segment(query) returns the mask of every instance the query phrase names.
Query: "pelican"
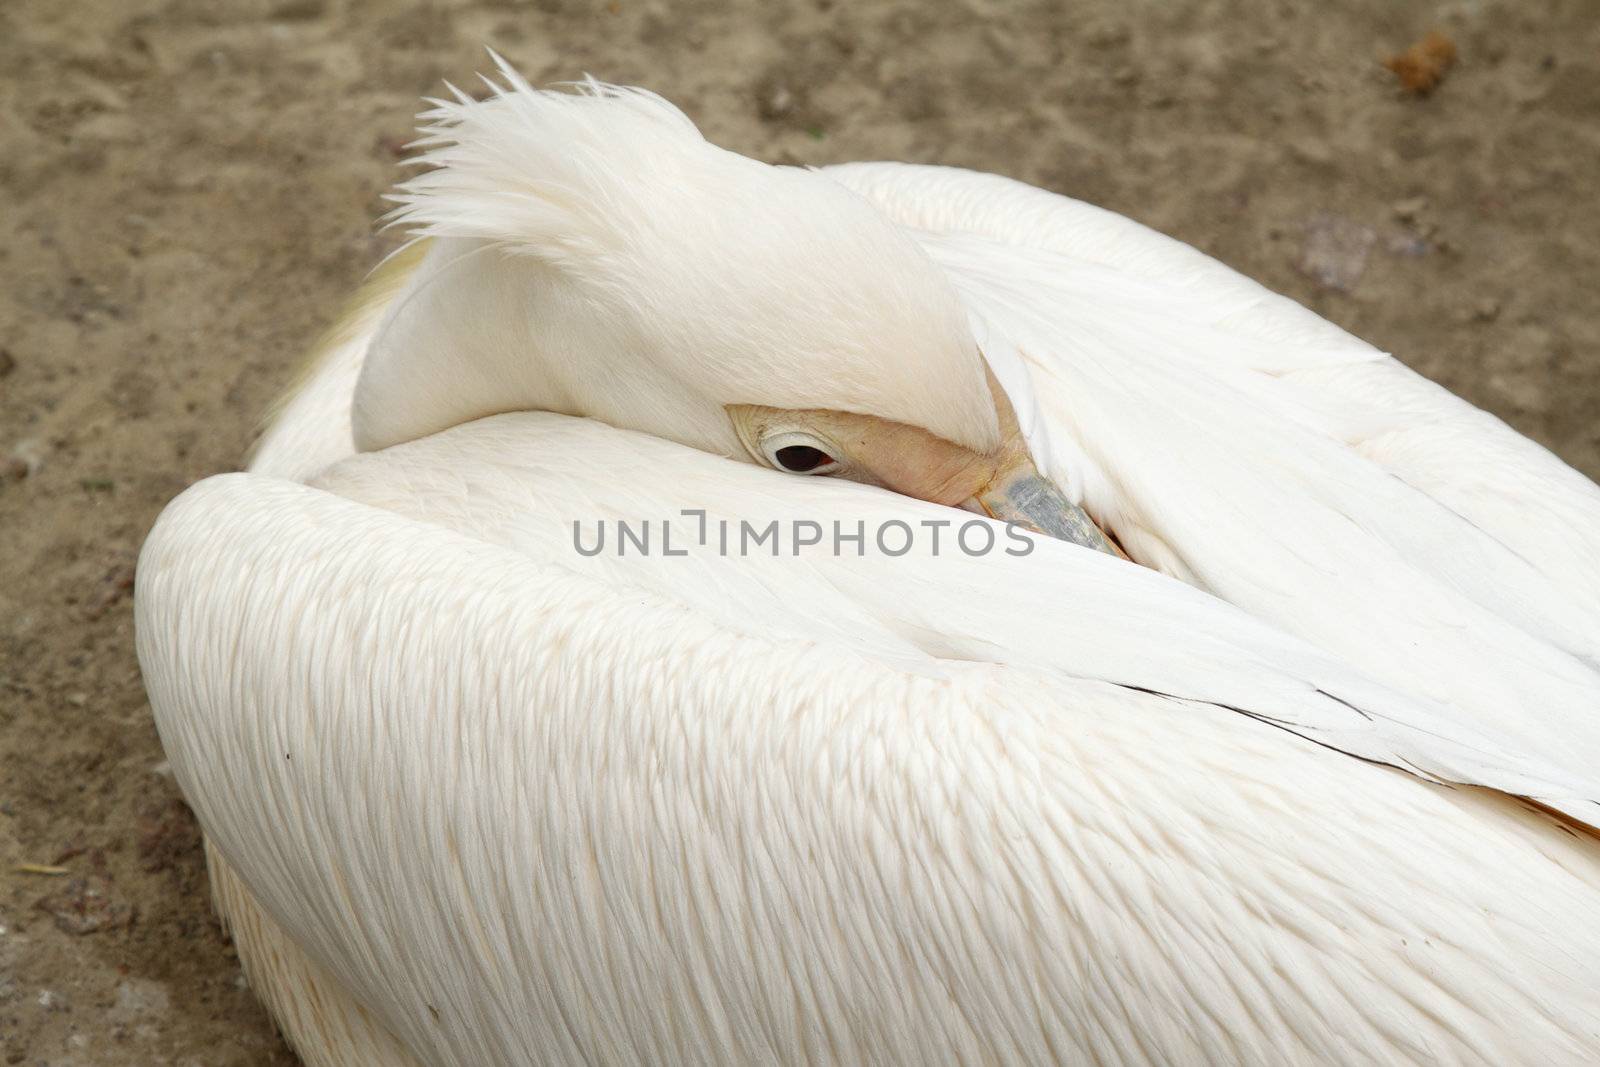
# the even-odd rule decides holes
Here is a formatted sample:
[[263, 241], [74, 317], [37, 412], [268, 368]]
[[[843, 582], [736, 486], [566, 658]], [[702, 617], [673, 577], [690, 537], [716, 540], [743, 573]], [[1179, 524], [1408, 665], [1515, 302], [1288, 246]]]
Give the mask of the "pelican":
[[143, 548], [136, 592], [139, 655], [164, 748], [206, 835], [215, 896], [253, 988], [310, 1067], [697, 1063], [1586, 1063], [1600, 1052], [1600, 490], [1532, 442], [1292, 302], [1125, 218], [991, 174], [888, 163], [778, 168], [714, 147], [662, 97], [596, 83], [541, 91], [504, 64], [492, 96], [433, 101], [423, 126], [424, 170], [398, 187], [395, 219], [415, 240], [379, 270], [262, 435], [247, 471], [204, 479], [168, 505]]

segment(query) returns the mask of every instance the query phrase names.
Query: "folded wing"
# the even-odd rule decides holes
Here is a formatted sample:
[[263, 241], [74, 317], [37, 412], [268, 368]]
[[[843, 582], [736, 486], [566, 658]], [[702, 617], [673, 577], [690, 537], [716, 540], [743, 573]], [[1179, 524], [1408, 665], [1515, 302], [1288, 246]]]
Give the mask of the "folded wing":
[[1037, 459], [1118, 534], [1133, 555], [1311, 641], [1391, 686], [1449, 705], [1466, 722], [1495, 727], [1527, 748], [1571, 747], [1593, 762], [1600, 750], [1600, 489], [1524, 437], [1315, 315], [1186, 246], [1111, 213], [990, 175], [896, 164], [853, 164], [828, 170], [922, 235], [968, 305], [975, 331], [1025, 418]]
[[[425, 1063], [753, 1061], [787, 1056], [853, 1062], [893, 1052], [907, 1063], [957, 1059], [1316, 1059], [1360, 1049], [1583, 1050], [1600, 937], [1592, 922], [1593, 842], [1491, 793], [1449, 791], [1303, 738], [1397, 759], [1402, 746], [1439, 770], [1473, 770], [1534, 792], [1572, 787], [1477, 740], [1427, 739], [1428, 712], [1178, 582], [1068, 546], [1044, 546], [1079, 597], [1029, 621], [1029, 642], [1001, 624], [1033, 603], [1013, 587], [999, 609], [983, 558], [944, 582], [890, 581], [897, 559], [770, 569], [751, 580], [794, 606], [781, 623], [753, 610], [736, 626], [686, 597], [695, 557], [635, 561], [630, 573], [577, 567], [550, 495], [531, 521], [515, 495], [539, 462], [477, 467], [473, 493], [459, 494], [476, 432], [483, 453], [553, 456], [565, 432], [616, 436], [617, 430], [550, 416], [506, 416], [330, 470], [329, 486], [366, 496], [386, 470], [387, 508], [256, 475], [221, 476], [189, 490], [162, 517], [140, 561], [139, 650], [165, 747], [210, 839], [279, 926]], [[928, 514], [868, 488], [820, 482], [809, 507], [849, 500], [871, 518]], [[687, 485], [717, 464], [787, 488], [793, 479], [661, 445]], [[858, 613], [814, 628], [807, 615], [849, 601]], [[1140, 631], [1145, 652], [1114, 648]], [[858, 647], [839, 627], [877, 635]], [[1058, 623], [1081, 610], [1096, 623]]]

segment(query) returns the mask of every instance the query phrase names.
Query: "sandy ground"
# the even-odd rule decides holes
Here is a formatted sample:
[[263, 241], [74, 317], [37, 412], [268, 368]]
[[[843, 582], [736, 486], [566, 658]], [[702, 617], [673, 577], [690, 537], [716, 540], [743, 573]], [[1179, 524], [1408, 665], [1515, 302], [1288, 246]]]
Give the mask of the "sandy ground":
[[[1142, 2], [916, 4], [905, 0], [816, 0], [787, 7], [645, 0], [381, 4], [347, 0], [8, 0], [0, 5], [0, 1060], [7, 1064], [285, 1064], [294, 1062], [243, 985], [234, 956], [210, 914], [197, 832], [165, 769], [135, 665], [128, 591], [138, 544], [161, 506], [190, 481], [236, 466], [260, 415], [339, 302], [389, 244], [371, 230], [421, 95], [484, 66], [481, 44], [492, 41], [536, 81], [594, 74], [653, 87], [681, 104], [722, 144], [775, 161], [817, 163], [865, 157], [936, 161], [995, 170], [1105, 205], [1172, 233], [1291, 294], [1505, 418], [1593, 476], [1600, 473], [1600, 25], [1591, 2]], [[1436, 26], [1456, 40], [1461, 61], [1431, 98], [1406, 98], [1377, 60]], [[21, 873], [23, 863], [65, 867], [66, 876]]]

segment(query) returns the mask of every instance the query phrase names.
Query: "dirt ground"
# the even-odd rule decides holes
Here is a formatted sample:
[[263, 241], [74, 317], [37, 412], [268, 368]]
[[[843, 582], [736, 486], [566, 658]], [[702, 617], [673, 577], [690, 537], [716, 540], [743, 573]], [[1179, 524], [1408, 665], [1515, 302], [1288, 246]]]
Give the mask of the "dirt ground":
[[[420, 95], [472, 77], [491, 42], [538, 82], [592, 74], [655, 88], [687, 109], [713, 140], [768, 160], [813, 163], [872, 157], [935, 161], [999, 171], [1118, 210], [1185, 239], [1310, 305], [1511, 422], [1592, 476], [1600, 472], [1600, 29], [1592, 0], [1302, 3], [1268, 0], [917, 3], [910, 0], [810, 0], [790, 6], [657, 0], [379, 3], [360, 0], [6, 0], [0, 4], [0, 1060], [7, 1064], [292, 1064], [248, 990], [210, 911], [197, 832], [166, 771], [134, 661], [129, 590], [137, 547], [161, 506], [192, 480], [234, 467], [299, 355], [392, 240], [372, 233]], [[1461, 58], [1431, 97], [1406, 97], [1379, 61], [1434, 27], [1453, 38]], [[66, 874], [25, 873], [26, 863], [65, 868]]]

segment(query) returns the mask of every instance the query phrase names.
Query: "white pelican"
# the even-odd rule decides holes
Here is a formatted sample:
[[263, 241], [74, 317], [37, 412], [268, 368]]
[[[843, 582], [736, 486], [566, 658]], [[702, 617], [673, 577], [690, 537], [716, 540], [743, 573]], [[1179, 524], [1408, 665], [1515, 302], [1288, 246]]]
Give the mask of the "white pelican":
[[[1338, 329], [1186, 247], [1098, 209], [987, 174], [880, 163], [805, 170], [768, 166], [713, 147], [662, 98], [597, 84], [540, 92], [503, 67], [507, 85], [490, 99], [438, 101], [425, 130], [429, 170], [400, 187], [398, 221], [425, 240], [386, 266], [266, 433], [248, 472], [206, 479], [168, 506], [142, 553], [137, 590], [139, 652], [164, 746], [208, 836], [216, 895], [251, 982], [311, 1067], [487, 1064], [1593, 1062], [1600, 1056], [1600, 490], [1535, 445]], [[867, 542], [720, 555], [713, 539], [683, 555], [576, 551], [572, 523], [677, 519], [684, 508], [706, 523], [863, 522]], [[996, 523], [951, 508], [962, 503], [1093, 543], [1092, 517], [1133, 559], [1027, 534], [979, 556], [930, 544], [940, 522]]]

